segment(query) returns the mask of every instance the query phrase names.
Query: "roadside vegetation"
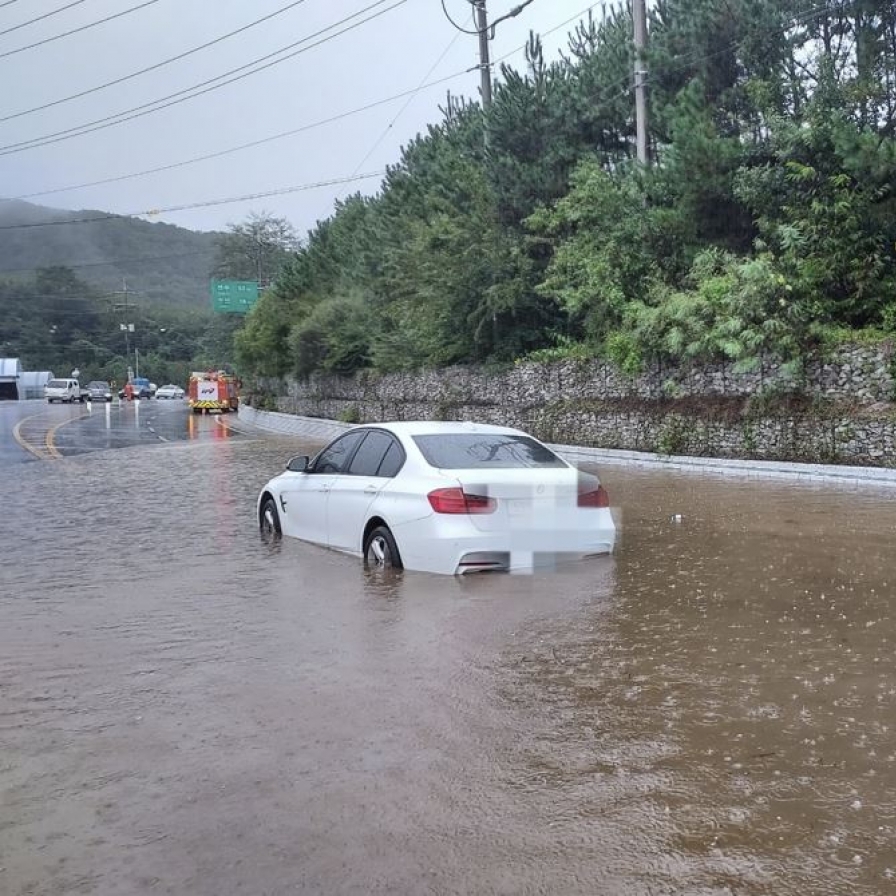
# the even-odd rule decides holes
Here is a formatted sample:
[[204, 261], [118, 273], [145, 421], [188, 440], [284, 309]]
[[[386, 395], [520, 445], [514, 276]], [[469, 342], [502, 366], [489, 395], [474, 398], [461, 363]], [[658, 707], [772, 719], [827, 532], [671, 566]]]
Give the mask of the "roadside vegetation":
[[399, 370], [459, 363], [507, 364], [523, 358], [605, 357], [634, 373], [656, 357], [674, 361], [727, 359], [747, 369], [765, 352], [794, 364], [830, 341], [887, 337], [896, 331], [896, 4], [863, 0], [658, 0], [651, 14], [649, 65], [652, 165], [647, 170], [634, 163], [631, 20], [624, 10], [579, 25], [562, 60], [547, 64], [537, 37], [530, 41], [525, 72], [501, 66], [491, 110], [448, 96], [440, 122], [406, 146], [375, 197], [351, 196], [311, 232], [236, 336], [237, 355], [244, 371], [269, 376], [317, 371]]
[[[237, 322], [225, 317], [216, 318], [208, 311], [144, 302], [125, 313], [115, 307], [123, 297], [111, 297], [78, 277], [70, 268], [44, 268], [29, 277], [0, 282], [0, 307], [4, 308], [0, 329], [0, 356], [18, 356], [26, 370], [49, 370], [58, 376], [66, 376], [77, 366], [83, 383], [96, 378], [124, 384], [129, 364], [134, 367], [138, 351], [140, 371], [160, 385], [168, 382], [185, 383], [191, 370], [220, 364], [219, 358], [232, 355], [232, 338]], [[134, 331], [126, 334], [119, 327], [126, 322], [134, 323]]]
[[[129, 366], [138, 367], [158, 384], [168, 383], [185, 384], [192, 370], [233, 368], [235, 364], [233, 337], [244, 321], [240, 315], [212, 314], [208, 304], [208, 283], [205, 279], [206, 304], [201, 308], [173, 282], [161, 299], [138, 290], [125, 294], [120, 288], [113, 292], [87, 280], [66, 266], [54, 266], [0, 279], [0, 356], [18, 356], [27, 370], [49, 370], [62, 377], [78, 367], [83, 382], [96, 379], [125, 383]], [[291, 256], [297, 242], [290, 223], [262, 212], [229, 227], [227, 232], [213, 235], [208, 261], [214, 277], [271, 282]], [[121, 330], [131, 323], [134, 331]]]

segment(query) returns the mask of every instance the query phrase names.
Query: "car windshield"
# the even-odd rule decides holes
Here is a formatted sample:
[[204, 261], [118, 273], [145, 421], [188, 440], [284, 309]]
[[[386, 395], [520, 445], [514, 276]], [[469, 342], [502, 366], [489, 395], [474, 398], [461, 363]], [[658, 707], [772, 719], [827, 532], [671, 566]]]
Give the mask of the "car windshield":
[[50, 388], [66, 388], [68, 384], [66, 380], [61, 380], [55, 379], [50, 381], [47, 385]]
[[87, 385], [89, 389], [104, 390], [108, 388], [108, 384], [104, 382], [98, 381], [93, 381]]
[[413, 436], [414, 441], [429, 464], [440, 469], [523, 468], [566, 467], [566, 463], [544, 446], [525, 436], [509, 434], [465, 434], [437, 434]]

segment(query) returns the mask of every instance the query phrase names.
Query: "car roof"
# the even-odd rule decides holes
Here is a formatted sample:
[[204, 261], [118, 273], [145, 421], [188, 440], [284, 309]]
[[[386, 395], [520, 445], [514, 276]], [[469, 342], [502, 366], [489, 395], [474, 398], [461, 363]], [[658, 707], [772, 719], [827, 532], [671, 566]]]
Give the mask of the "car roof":
[[391, 421], [379, 423], [364, 424], [355, 428], [359, 429], [370, 428], [377, 428], [389, 431], [400, 437], [408, 437], [418, 435], [461, 434], [489, 434], [528, 435], [520, 430], [502, 426], [461, 421], [433, 421], [417, 420], [415, 421]]

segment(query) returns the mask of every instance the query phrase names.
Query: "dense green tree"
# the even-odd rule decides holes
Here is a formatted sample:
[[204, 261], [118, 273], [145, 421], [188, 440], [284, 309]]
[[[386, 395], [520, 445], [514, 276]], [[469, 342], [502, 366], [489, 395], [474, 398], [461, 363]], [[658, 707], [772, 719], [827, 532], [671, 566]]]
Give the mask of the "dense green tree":
[[36, 271], [32, 277], [13, 281], [0, 280], [0, 303], [5, 311], [0, 321], [0, 354], [19, 357], [27, 370], [51, 370], [61, 376], [79, 368], [83, 381], [97, 378], [124, 382], [129, 367], [134, 368], [139, 360], [140, 370], [157, 382], [167, 381], [184, 382], [194, 365], [205, 366], [204, 360], [198, 356], [224, 322], [211, 316], [210, 312], [161, 304], [143, 303], [131, 313], [135, 331], [126, 333], [121, 330], [121, 314], [113, 307], [116, 297], [94, 290], [69, 268], [55, 267]]
[[249, 370], [268, 375], [317, 370], [399, 369], [456, 363], [507, 361], [544, 348], [605, 353], [632, 370], [650, 359], [726, 359], [750, 365], [765, 351], [796, 361], [834, 327], [896, 326], [896, 199], [893, 195], [896, 115], [896, 3], [868, 0], [656, 0], [650, 11], [649, 79], [652, 165], [646, 170], [634, 161], [632, 13], [622, 3], [575, 26], [561, 59], [546, 64], [539, 39], [532, 35], [522, 71], [502, 65], [489, 111], [449, 94], [441, 119], [403, 148], [375, 197], [352, 196], [309, 233], [236, 337], [239, 361]]

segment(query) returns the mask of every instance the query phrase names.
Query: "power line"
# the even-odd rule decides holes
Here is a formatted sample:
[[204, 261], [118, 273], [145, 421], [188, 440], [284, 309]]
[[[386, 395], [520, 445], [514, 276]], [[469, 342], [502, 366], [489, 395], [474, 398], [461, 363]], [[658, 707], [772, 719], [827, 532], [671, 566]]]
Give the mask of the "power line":
[[169, 58], [129, 74], [82, 91], [38, 106], [5, 116], [0, 118], [0, 122], [8, 121], [63, 104], [70, 101], [95, 93], [107, 88], [124, 82], [181, 60], [239, 34], [280, 15], [307, 1], [305, 0], [295, 0], [287, 5], [265, 16], [251, 22], [235, 30]]
[[204, 249], [187, 252], [173, 253], [151, 256], [136, 256], [99, 262], [81, 263], [72, 263], [55, 261], [33, 267], [10, 269], [0, 269], [0, 275], [30, 273], [53, 267], [62, 267], [74, 270], [78, 270], [86, 268], [107, 267], [113, 267], [119, 265], [139, 264], [171, 259], [193, 257], [212, 253], [215, 250], [211, 247]]
[[480, 30], [469, 30], [457, 23], [450, 14], [447, 8], [446, 0], [441, 0], [441, 4], [443, 12], [446, 18], [455, 29], [460, 33], [477, 36], [480, 34]]
[[[460, 35], [456, 34], [421, 79], [416, 88], [408, 92], [405, 102], [358, 164], [352, 173], [354, 176], [364, 166], [394, 126], [416, 97], [427, 84], [428, 79], [451, 50]], [[343, 192], [341, 190], [334, 201], [334, 204], [342, 198]]]
[[[539, 36], [543, 38], [551, 35], [575, 21], [581, 20], [585, 14], [590, 13], [596, 6], [606, 6], [608, 0], [601, 0], [601, 3], [593, 3], [575, 15], [567, 19], [551, 29], [540, 33]], [[493, 64], [498, 64], [526, 49], [529, 43], [520, 46], [506, 54], [496, 59]]]
[[[373, 20], [408, 1], [398, 0], [387, 7], [369, 16], [315, 42], [249, 71], [244, 70], [302, 44], [365, 13], [388, 0], [377, 0], [363, 9], [316, 32], [271, 53], [215, 77], [161, 98], [103, 118], [61, 131], [17, 143], [0, 146], [0, 155], [8, 155], [64, 141], [126, 122], [167, 108], [208, 93], [277, 65], [330, 41]], [[241, 71], [244, 73], [226, 80], [222, 79]]]
[[99, 215], [85, 218], [78, 218], [7, 225], [0, 225], [0, 231], [28, 229], [40, 227], [90, 223], [111, 220], [125, 220], [141, 216], [150, 216], [235, 203], [305, 191], [328, 186], [339, 185], [383, 176], [385, 171], [379, 171], [305, 184], [276, 188], [271, 190], [203, 201], [128, 213]]
[[[32, 295], [14, 296], [5, 295], [4, 299], [20, 300], [51, 301], [81, 301], [110, 298], [120, 293], [71, 294], [67, 293], [65, 294]], [[130, 292], [135, 292], [131, 289]]]
[[[468, 70], [464, 69], [447, 76], [421, 84], [416, 87], [295, 128], [210, 153], [200, 155], [161, 166], [107, 178], [0, 199], [0, 203], [18, 200], [27, 200], [110, 184], [169, 171], [261, 146], [316, 129], [404, 98], [413, 97], [421, 91], [450, 82], [468, 74]], [[548, 36], [582, 17], [601, 3], [593, 3], [578, 14], [567, 19], [541, 35]], [[495, 61], [500, 63], [525, 50], [527, 45], [523, 44]], [[627, 75], [624, 84], [630, 80]], [[394, 118], [390, 127], [396, 122]]]
[[53, 42], [130, 14], [158, 2], [158, 0], [147, 0], [143, 3], [76, 28], [16, 49], [0, 53], [0, 59], [5, 58]]
[[0, 197], [0, 203], [19, 200], [25, 200], [113, 183], [168, 171], [217, 158], [280, 140], [324, 126], [416, 94], [423, 90], [455, 80], [467, 74], [467, 70], [463, 70], [405, 91], [299, 127], [235, 146], [165, 165], [145, 170], [64, 187], [30, 193], [4, 199]]
[[0, 32], [0, 37], [55, 15], [80, 4], [86, 2], [86, 0], [74, 0], [66, 5], [24, 22], [6, 29]]

